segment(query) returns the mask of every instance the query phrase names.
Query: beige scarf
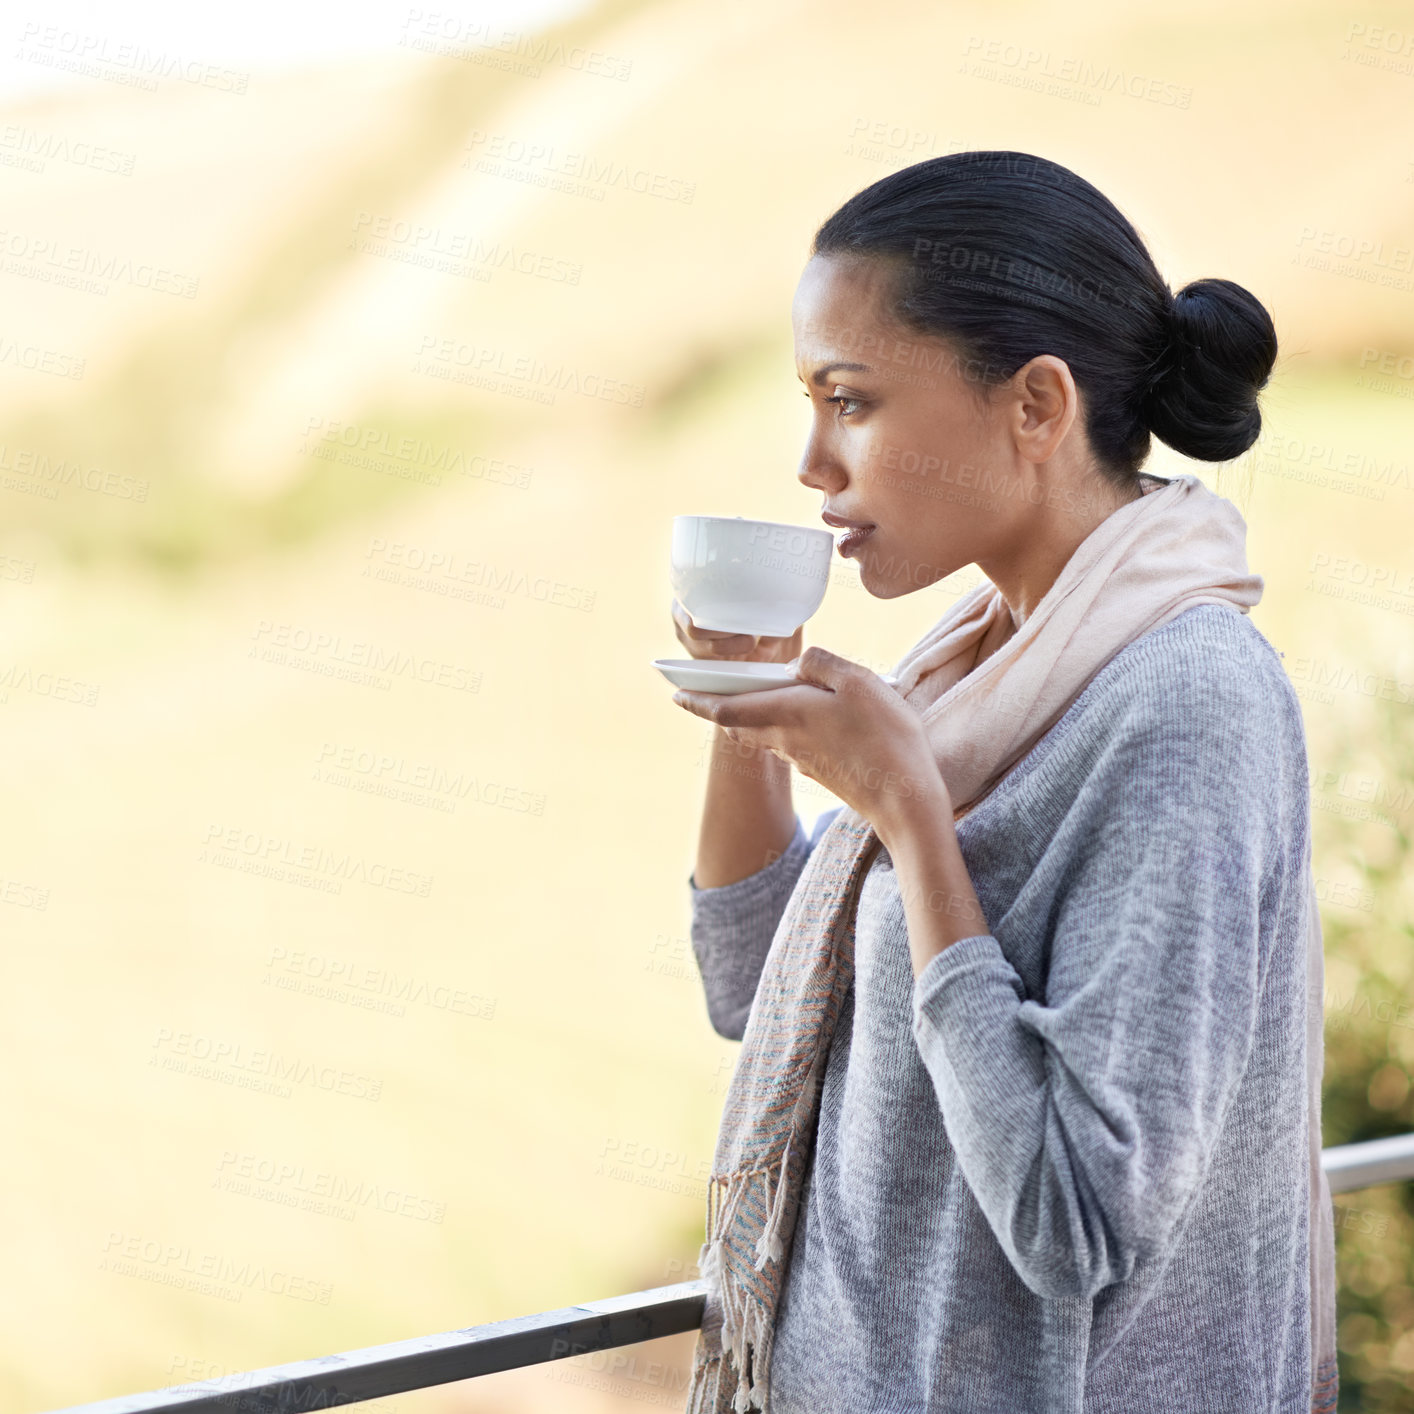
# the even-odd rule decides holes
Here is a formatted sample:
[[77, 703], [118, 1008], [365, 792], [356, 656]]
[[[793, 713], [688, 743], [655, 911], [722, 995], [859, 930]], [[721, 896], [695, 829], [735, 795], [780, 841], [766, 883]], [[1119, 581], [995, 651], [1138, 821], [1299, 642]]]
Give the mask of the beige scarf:
[[[1189, 474], [1155, 486], [1102, 521], [1074, 551], [1055, 582], [1018, 630], [1002, 595], [987, 582], [960, 598], [903, 658], [893, 672], [900, 694], [918, 710], [959, 818], [983, 798], [1061, 716], [1115, 653], [1197, 603], [1223, 603], [1245, 613], [1260, 599], [1264, 581], [1246, 569], [1244, 520], [1237, 508]], [[744, 1414], [753, 1407], [768, 1411], [771, 1340], [817, 1114], [822, 1069], [852, 976], [857, 893], [880, 841], [866, 820], [846, 806], [816, 843], [768, 952], [725, 1103], [707, 1198], [706, 1238], [698, 1258], [708, 1292], [686, 1408], [692, 1414]], [[1307, 939], [1311, 1194], [1312, 1410], [1335, 1409], [1334, 1244], [1331, 1199], [1320, 1164], [1321, 999], [1323, 975], [1320, 926], [1311, 879]]]

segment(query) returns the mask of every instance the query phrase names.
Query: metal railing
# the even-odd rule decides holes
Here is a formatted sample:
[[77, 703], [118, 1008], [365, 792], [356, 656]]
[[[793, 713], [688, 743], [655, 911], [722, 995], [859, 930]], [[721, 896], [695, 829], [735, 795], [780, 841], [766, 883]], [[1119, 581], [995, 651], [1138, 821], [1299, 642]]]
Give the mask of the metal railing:
[[[120, 1396], [52, 1412], [56, 1414], [301, 1414], [636, 1343], [699, 1328], [705, 1302], [705, 1283], [699, 1279], [533, 1315], [131, 1395]], [[1414, 1138], [1412, 1134], [1325, 1149], [1321, 1160], [1332, 1194], [1414, 1178]]]

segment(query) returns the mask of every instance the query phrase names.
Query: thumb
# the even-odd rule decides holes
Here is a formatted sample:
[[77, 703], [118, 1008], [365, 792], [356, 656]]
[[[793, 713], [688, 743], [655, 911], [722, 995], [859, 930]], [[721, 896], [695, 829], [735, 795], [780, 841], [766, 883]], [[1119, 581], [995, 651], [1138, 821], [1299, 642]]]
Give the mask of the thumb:
[[800, 682], [835, 690], [859, 670], [860, 666], [815, 644], [804, 651], [796, 661], [796, 678]]

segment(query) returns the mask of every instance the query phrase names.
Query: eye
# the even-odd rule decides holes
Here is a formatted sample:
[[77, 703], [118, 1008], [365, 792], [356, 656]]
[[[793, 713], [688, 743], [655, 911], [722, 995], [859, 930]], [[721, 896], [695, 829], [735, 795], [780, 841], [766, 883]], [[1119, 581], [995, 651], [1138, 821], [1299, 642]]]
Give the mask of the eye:
[[[862, 406], [862, 399], [839, 395], [824, 398], [825, 403], [840, 404], [848, 403]], [[842, 406], [838, 415], [842, 419], [856, 415], [858, 408], [857, 406], [851, 411], [846, 411]], [[811, 395], [807, 390], [801, 394], [809, 400]]]

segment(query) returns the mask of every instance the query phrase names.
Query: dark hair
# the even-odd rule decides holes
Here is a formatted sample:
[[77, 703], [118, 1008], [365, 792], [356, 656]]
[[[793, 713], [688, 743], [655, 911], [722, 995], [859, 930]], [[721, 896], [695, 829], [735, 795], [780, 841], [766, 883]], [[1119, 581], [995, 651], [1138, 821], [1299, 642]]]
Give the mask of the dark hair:
[[816, 231], [810, 255], [882, 259], [896, 270], [889, 313], [901, 326], [942, 340], [961, 355], [982, 395], [1042, 352], [1063, 358], [1083, 395], [1087, 436], [1104, 475], [1121, 484], [1132, 483], [1151, 450], [1151, 432], [1184, 456], [1225, 462], [1252, 447], [1262, 427], [1256, 395], [1268, 380], [1278, 354], [1275, 327], [1265, 307], [1241, 285], [1217, 277], [1194, 280], [1173, 296], [1133, 226], [1101, 192], [1067, 168], [1043, 158], [1005, 149], [939, 155], [892, 173], [852, 196]]

